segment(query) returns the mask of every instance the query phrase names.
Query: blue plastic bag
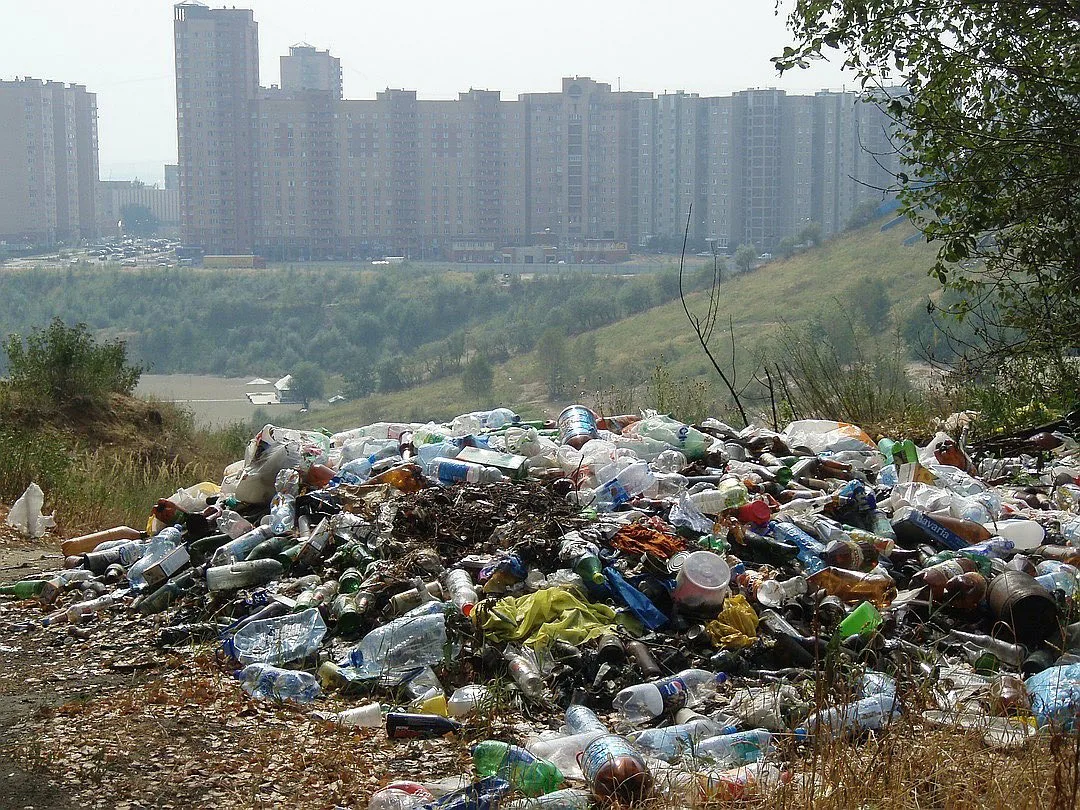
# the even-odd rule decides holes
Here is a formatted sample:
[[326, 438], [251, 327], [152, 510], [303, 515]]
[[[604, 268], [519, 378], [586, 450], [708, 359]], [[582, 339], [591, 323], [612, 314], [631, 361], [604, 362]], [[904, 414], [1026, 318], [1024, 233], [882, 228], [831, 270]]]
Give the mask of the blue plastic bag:
[[1068, 664], [1049, 668], [1027, 679], [1025, 683], [1032, 702], [1032, 707], [1038, 718], [1040, 727], [1052, 724], [1069, 731], [1080, 728], [1080, 664]]

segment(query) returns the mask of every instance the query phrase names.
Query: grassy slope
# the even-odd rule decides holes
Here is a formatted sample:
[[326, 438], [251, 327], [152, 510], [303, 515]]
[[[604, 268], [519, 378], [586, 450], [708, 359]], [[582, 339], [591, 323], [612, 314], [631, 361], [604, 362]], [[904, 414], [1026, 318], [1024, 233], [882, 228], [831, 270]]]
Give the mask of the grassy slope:
[[[881, 232], [878, 223], [834, 239], [820, 247], [786, 260], [776, 260], [752, 273], [724, 282], [719, 317], [721, 325], [732, 319], [738, 345], [753, 349], [756, 335], [773, 333], [782, 320], [799, 321], [818, 313], [843, 313], [845, 294], [864, 276], [882, 279], [896, 315], [901, 315], [916, 307], [937, 289], [935, 283], [927, 274], [935, 252], [922, 241], [907, 248], [901, 243], [914, 232], [904, 225]], [[452, 377], [393, 394], [379, 394], [310, 414], [299, 422], [336, 429], [365, 424], [377, 420], [402, 420], [443, 419], [476, 408], [504, 404], [530, 416], [555, 415], [565, 403], [547, 401], [544, 393], [542, 359], [531, 353], [496, 366], [494, 396], [486, 403], [464, 393], [459, 377]], [[676, 380], [702, 376], [715, 377], [687, 322], [678, 300], [594, 331], [601, 365], [629, 367], [651, 364], [662, 355], [665, 366]], [[707, 302], [704, 292], [689, 297], [690, 310], [703, 313]], [[722, 359], [729, 351], [719, 326], [713, 344]]]

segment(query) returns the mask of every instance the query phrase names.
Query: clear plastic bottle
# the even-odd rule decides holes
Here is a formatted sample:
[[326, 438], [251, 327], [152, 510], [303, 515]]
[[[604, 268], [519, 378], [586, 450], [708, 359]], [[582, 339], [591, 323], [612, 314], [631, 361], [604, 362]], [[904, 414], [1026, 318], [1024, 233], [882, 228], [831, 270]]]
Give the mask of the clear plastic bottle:
[[572, 734], [580, 734], [588, 732], [609, 733], [609, 729], [599, 718], [594, 711], [585, 706], [578, 704], [570, 704], [565, 711], [566, 724]]
[[115, 602], [114, 597], [110, 594], [105, 594], [96, 598], [71, 605], [66, 611], [67, 621], [72, 624], [78, 624], [85, 619], [111, 607]]
[[275, 494], [271, 503], [270, 520], [270, 533], [276, 536], [288, 534], [296, 527], [296, 507], [295, 503], [299, 488], [299, 471], [294, 469], [288, 469], [279, 471], [275, 479]]
[[509, 664], [509, 672], [518, 687], [525, 696], [532, 699], [537, 699], [543, 696], [545, 689], [543, 677], [533, 662], [518, 649], [509, 644], [502, 654]]
[[707, 717], [700, 716], [686, 723], [634, 732], [626, 736], [643, 754], [670, 761], [695, 748], [697, 742], [721, 733], [724, 729]]
[[325, 623], [319, 610], [314, 607], [299, 612], [250, 622], [239, 629], [227, 643], [227, 651], [238, 661], [243, 664], [257, 663], [280, 664], [301, 659], [317, 651], [327, 630]]
[[719, 735], [700, 740], [693, 748], [693, 757], [698, 758], [709, 759], [719, 766], [738, 766], [759, 760], [770, 752], [774, 746], [772, 733], [763, 728], [746, 731]]
[[807, 719], [803, 733], [824, 734], [833, 737], [859, 733], [864, 730], [880, 729], [899, 714], [896, 697], [892, 694], [884, 693], [826, 709], [820, 712], [814, 712]]
[[182, 543], [180, 526], [171, 526], [164, 529], [150, 540], [144, 549], [143, 556], [128, 569], [127, 578], [132, 588], [138, 589], [143, 588], [146, 584], [144, 573], [150, 567], [158, 563]]
[[566, 788], [537, 797], [516, 799], [500, 806], [500, 810], [589, 810], [593, 805], [591, 794], [587, 791], [573, 788]]
[[473, 607], [479, 599], [473, 580], [468, 571], [460, 568], [449, 569], [444, 576], [444, 590], [449, 594], [451, 602], [466, 616], [470, 615]]
[[640, 461], [631, 464], [592, 491], [593, 507], [600, 511], [611, 511], [631, 499], [651, 490], [655, 491], [657, 483], [646, 462]]
[[439, 612], [420, 615], [405, 615], [387, 623], [368, 633], [350, 653], [350, 662], [361, 677], [369, 677], [385, 672], [417, 667], [442, 661], [447, 656], [447, 638], [445, 624], [445, 613]]
[[253, 697], [270, 699], [281, 701], [310, 702], [322, 693], [314, 676], [306, 672], [284, 669], [264, 663], [251, 663], [235, 674], [241, 682], [241, 688]]
[[367, 810], [413, 810], [427, 806], [436, 800], [433, 794], [417, 783], [396, 782], [376, 792], [370, 798]]
[[252, 529], [238, 538], [227, 543], [215, 550], [211, 558], [211, 565], [218, 566], [234, 562], [245, 560], [252, 550], [271, 536], [270, 527], [261, 525]]
[[688, 705], [696, 705], [715, 692], [718, 677], [710, 672], [698, 669], [687, 669], [669, 677], [625, 688], [616, 695], [612, 706], [622, 719], [632, 724], [641, 724], [660, 716], [666, 712], [673, 712]]
[[783, 581], [772, 579], [762, 581], [757, 587], [755, 595], [759, 603], [764, 606], [770, 608], [780, 607], [795, 598], [807, 592], [807, 583], [805, 577], [797, 576]]

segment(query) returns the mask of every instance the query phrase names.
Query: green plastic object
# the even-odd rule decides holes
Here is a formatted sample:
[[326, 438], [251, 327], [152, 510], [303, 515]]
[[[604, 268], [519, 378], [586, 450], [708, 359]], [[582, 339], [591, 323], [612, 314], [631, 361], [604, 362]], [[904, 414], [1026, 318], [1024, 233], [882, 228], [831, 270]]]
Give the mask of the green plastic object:
[[535, 756], [523, 748], [500, 741], [488, 740], [476, 744], [472, 750], [472, 758], [478, 775], [483, 777], [497, 774], [508, 780], [513, 788], [530, 797], [540, 796], [554, 791], [564, 780], [563, 774], [553, 763]]
[[839, 634], [843, 640], [857, 635], [869, 635], [882, 625], [883, 619], [879, 611], [869, 601], [864, 601], [851, 612], [839, 625]]

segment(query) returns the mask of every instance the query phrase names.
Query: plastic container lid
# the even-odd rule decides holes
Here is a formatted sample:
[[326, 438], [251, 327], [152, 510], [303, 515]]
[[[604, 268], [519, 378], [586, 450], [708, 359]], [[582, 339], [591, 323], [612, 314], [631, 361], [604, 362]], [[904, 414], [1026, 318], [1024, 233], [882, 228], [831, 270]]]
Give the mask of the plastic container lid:
[[722, 557], [710, 551], [697, 551], [688, 555], [683, 561], [677, 577], [674, 598], [677, 603], [690, 608], [717, 606], [721, 605], [728, 594], [731, 575], [730, 567]]

